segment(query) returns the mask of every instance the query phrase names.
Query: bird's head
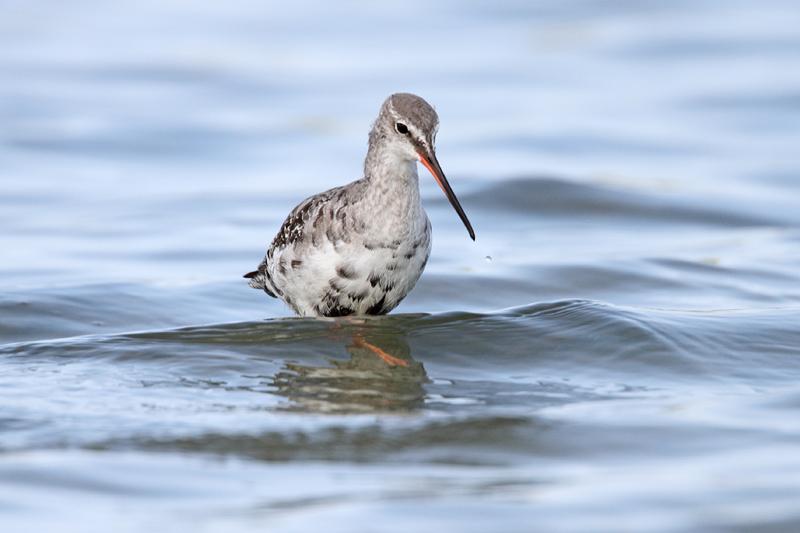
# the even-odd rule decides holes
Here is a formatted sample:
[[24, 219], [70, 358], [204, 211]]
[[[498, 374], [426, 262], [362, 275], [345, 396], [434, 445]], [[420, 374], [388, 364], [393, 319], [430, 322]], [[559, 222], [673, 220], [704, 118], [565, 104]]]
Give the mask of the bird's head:
[[387, 98], [373, 127], [372, 135], [380, 139], [385, 148], [404, 160], [421, 162], [432, 175], [457, 213], [467, 229], [471, 238], [475, 240], [474, 231], [460, 203], [448, 182], [437, 159], [435, 151], [435, 141], [440, 119], [433, 107], [420, 97], [409, 93], [396, 93]]

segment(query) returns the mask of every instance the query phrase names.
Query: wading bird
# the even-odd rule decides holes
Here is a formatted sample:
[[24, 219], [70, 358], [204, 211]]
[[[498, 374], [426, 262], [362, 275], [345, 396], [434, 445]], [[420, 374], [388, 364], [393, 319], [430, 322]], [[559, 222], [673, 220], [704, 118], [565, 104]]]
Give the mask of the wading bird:
[[364, 166], [364, 177], [349, 184], [314, 195], [301, 203], [290, 213], [275, 237], [258, 269], [245, 275], [251, 287], [263, 290], [270, 296], [280, 298], [301, 316], [335, 317], [357, 315], [382, 315], [394, 309], [416, 284], [427, 262], [431, 247], [431, 224], [421, 204], [416, 161], [421, 162], [433, 176], [464, 224], [471, 238], [475, 239], [474, 231], [437, 160], [434, 145], [438, 124], [437, 112], [424, 100], [413, 94], [399, 93], [391, 96], [384, 102], [369, 135], [369, 144]]

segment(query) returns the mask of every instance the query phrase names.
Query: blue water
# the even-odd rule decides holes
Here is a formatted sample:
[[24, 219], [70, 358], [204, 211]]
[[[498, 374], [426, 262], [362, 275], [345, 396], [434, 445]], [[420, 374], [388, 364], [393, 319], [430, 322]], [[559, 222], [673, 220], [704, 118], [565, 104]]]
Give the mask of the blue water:
[[[278, 531], [536, 531], [800, 531], [800, 9], [795, 2], [407, 2], [400, 4], [244, 1], [204, 4], [176, 0], [116, 3], [5, 2], [0, 25], [0, 527], [3, 532]], [[368, 128], [385, 96], [398, 90], [418, 93], [434, 104], [441, 118], [437, 154], [477, 232], [475, 244], [427, 174], [420, 180], [434, 232], [433, 257], [416, 289], [391, 316], [344, 323], [292, 318], [285, 305], [247, 287], [241, 275], [255, 267], [288, 211], [307, 195], [360, 178]], [[360, 335], [408, 364], [392, 368], [352, 341]]]

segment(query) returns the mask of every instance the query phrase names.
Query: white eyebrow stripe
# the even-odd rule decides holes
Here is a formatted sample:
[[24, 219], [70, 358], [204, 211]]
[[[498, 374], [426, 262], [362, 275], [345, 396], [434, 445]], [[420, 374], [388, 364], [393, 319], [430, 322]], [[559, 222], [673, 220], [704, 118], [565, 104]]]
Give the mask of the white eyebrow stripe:
[[415, 139], [422, 143], [422, 144], [428, 148], [431, 148], [428, 145], [428, 141], [422, 131], [413, 124], [406, 124]]
[[[429, 149], [433, 148], [429, 144], [428, 140], [421, 129], [417, 127], [414, 123], [399, 115], [394, 108], [393, 103], [389, 102], [389, 110], [394, 123], [394, 128], [397, 132], [397, 123], [402, 123], [407, 127], [412, 137], [418, 141], [424, 146]], [[438, 124], [436, 124], [432, 133], [432, 140], [434, 139], [438, 129]]]

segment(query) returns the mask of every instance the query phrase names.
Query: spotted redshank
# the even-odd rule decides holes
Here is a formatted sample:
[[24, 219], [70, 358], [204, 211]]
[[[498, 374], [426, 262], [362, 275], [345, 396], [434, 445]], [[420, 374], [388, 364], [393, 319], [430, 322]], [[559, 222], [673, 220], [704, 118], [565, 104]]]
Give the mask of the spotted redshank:
[[473, 229], [438, 162], [434, 148], [438, 119], [436, 112], [425, 100], [413, 94], [399, 93], [391, 96], [384, 102], [370, 133], [363, 178], [305, 199], [291, 212], [279, 230], [257, 270], [245, 275], [251, 287], [264, 290], [270, 296], [280, 298], [299, 315], [330, 317], [385, 314], [394, 309], [416, 284], [427, 262], [431, 247], [431, 224], [421, 204], [416, 161], [420, 161], [431, 173], [466, 227], [471, 238], [476, 239]]

